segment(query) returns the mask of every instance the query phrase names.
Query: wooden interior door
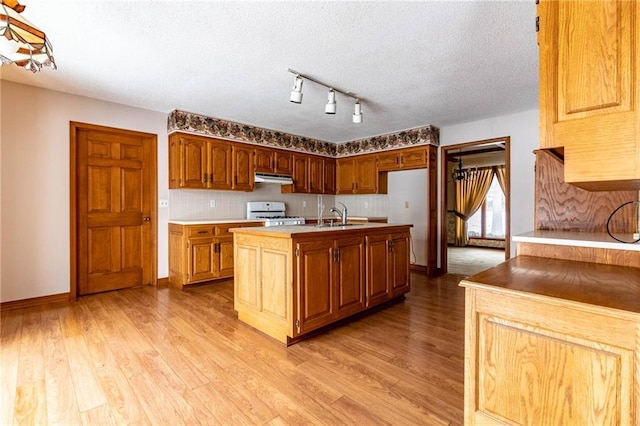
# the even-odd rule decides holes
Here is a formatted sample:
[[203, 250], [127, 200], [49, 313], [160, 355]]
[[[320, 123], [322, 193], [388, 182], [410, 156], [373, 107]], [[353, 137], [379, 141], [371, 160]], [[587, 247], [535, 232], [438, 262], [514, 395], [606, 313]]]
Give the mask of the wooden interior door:
[[71, 142], [71, 229], [72, 297], [145, 284], [156, 284], [156, 194], [157, 188], [156, 163], [157, 135], [71, 122], [70, 130]]

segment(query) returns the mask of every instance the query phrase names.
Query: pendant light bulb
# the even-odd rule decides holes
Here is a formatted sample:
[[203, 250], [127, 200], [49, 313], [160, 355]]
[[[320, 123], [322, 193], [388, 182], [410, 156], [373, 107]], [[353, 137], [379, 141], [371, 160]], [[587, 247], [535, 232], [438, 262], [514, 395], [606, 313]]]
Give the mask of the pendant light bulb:
[[335, 114], [336, 112], [336, 108], [335, 91], [331, 88], [328, 93], [328, 101], [325, 107], [325, 113], [328, 114]]
[[302, 78], [298, 75], [296, 75], [294, 81], [294, 86], [290, 96], [290, 100], [291, 102], [300, 104], [302, 100], [302, 86], [303, 82]]
[[357, 99], [354, 106], [354, 112], [352, 120], [353, 120], [353, 123], [362, 123], [362, 114], [361, 105], [359, 99]]

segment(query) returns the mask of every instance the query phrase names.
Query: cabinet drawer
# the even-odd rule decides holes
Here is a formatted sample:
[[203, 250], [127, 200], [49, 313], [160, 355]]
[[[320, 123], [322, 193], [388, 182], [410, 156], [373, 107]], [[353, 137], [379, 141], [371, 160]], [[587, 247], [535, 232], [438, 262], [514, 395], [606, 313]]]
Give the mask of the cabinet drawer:
[[189, 226], [188, 228], [187, 235], [189, 238], [194, 237], [205, 237], [214, 235], [214, 227], [210, 225], [203, 225], [199, 226]]
[[228, 230], [233, 228], [252, 227], [263, 226], [263, 222], [245, 222], [241, 223], [228, 223], [216, 225], [215, 230], [215, 236], [230, 236], [234, 235]]

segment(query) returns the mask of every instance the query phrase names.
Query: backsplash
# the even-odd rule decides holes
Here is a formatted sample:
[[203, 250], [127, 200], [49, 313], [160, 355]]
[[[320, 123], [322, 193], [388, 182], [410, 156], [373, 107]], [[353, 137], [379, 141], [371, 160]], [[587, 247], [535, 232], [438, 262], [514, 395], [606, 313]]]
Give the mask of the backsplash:
[[[281, 194], [279, 185], [266, 184], [264, 185], [256, 185], [256, 189], [252, 192], [174, 189], [169, 191], [169, 218], [175, 220], [205, 220], [244, 219], [246, 215], [246, 203], [250, 201], [285, 201], [287, 215], [317, 218], [318, 194]], [[332, 215], [328, 210], [339, 202], [343, 203], [347, 206], [350, 216], [368, 216], [372, 217], [387, 216], [387, 195], [322, 195], [322, 201], [325, 207], [323, 215], [326, 219]], [[215, 207], [211, 207], [212, 199], [215, 203]]]

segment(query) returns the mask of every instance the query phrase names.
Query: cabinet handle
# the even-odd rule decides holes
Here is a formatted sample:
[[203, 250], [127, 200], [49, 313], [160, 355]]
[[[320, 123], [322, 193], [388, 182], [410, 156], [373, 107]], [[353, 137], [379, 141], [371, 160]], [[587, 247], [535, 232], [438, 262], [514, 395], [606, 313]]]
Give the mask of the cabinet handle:
[[209, 176], [205, 173], [203, 176], [203, 183], [207, 183], [208, 182], [207, 177]]
[[334, 263], [339, 263], [340, 261], [340, 249], [338, 248], [336, 248], [334, 252]]
[[213, 173], [210, 173], [209, 176], [209, 180], [212, 184], [213, 180]]
[[208, 231], [202, 230], [201, 230], [197, 232], [199, 233], [197, 234], [204, 234], [208, 233]]
[[214, 253], [219, 253], [220, 251], [220, 245], [219, 243], [215, 243], [214, 246]]
[[151, 221], [151, 218], [148, 216], [144, 216], [143, 219], [143, 221], [147, 221], [145, 222]]
[[394, 250], [394, 245], [393, 241], [389, 241], [389, 252], [393, 252]]

